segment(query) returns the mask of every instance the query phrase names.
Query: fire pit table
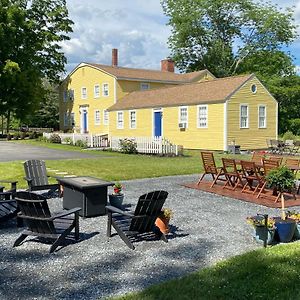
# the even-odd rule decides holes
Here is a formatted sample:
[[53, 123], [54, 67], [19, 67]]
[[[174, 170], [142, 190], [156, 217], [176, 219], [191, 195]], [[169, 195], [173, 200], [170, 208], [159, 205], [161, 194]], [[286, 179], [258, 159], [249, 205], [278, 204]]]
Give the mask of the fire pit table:
[[79, 211], [79, 215], [83, 217], [91, 217], [98, 216], [106, 214], [105, 206], [107, 205], [107, 190], [108, 186], [112, 186], [115, 184], [112, 182], [108, 182], [97, 178], [85, 176], [81, 176], [77, 177], [58, 177], [56, 178], [58, 182], [62, 187], [63, 191], [63, 208], [67, 209], [71, 209], [75, 207], [79, 207], [83, 208]]

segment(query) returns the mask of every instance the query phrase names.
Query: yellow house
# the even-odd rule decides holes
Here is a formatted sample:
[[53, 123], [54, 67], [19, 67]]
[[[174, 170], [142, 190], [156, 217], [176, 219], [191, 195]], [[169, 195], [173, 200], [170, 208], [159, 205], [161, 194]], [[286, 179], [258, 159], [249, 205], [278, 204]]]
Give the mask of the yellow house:
[[254, 74], [205, 81], [146, 91], [135, 91], [125, 96], [108, 109], [110, 117], [109, 136], [117, 137], [162, 136], [174, 143], [192, 149], [227, 150], [230, 144], [240, 145], [242, 149], [262, 149], [266, 147], [266, 139], [277, 139], [278, 106], [277, 102]]
[[188, 83], [214, 79], [214, 77], [210, 72], [206, 70], [184, 74], [178, 74], [174, 72], [174, 62], [167, 59], [161, 61], [161, 70], [148, 70], [119, 67], [117, 49], [113, 49], [112, 54], [112, 66], [89, 63], [81, 63], [65, 78], [60, 87], [60, 129], [64, 131], [70, 130], [82, 133], [103, 134], [108, 134], [110, 130], [111, 123], [110, 117], [107, 109], [111, 106], [119, 102], [124, 97], [133, 91], [142, 90], [152, 90], [168, 86], [174, 86]]

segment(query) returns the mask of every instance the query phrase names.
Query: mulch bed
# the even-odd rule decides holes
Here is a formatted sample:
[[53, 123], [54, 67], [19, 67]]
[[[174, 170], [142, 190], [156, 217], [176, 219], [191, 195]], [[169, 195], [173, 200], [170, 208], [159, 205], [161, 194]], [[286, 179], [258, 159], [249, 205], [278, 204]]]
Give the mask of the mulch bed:
[[[207, 181], [203, 180], [198, 186], [197, 182], [187, 183], [183, 183], [182, 185], [188, 188], [196, 189], [228, 197], [235, 199], [254, 203], [273, 208], [281, 208], [281, 201], [275, 202], [276, 197], [272, 195], [272, 190], [267, 190], [261, 194], [259, 198], [256, 198], [257, 192], [254, 196], [251, 192], [241, 192], [242, 188], [237, 188], [236, 190], [232, 190], [227, 188], [223, 188], [223, 184], [221, 183], [216, 184], [210, 189], [211, 181]], [[296, 199], [294, 199], [293, 195], [289, 194], [285, 194], [285, 207], [300, 206], [300, 195], [296, 193]]]

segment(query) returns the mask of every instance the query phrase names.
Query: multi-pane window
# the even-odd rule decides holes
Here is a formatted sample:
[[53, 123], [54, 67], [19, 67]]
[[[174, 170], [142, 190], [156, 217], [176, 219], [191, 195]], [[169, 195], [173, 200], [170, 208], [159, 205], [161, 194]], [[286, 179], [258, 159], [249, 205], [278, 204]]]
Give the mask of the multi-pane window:
[[207, 128], [208, 126], [208, 106], [206, 105], [199, 105], [197, 108], [197, 127], [200, 128]]
[[259, 128], [266, 128], [266, 106], [262, 105], [260, 105], [258, 109], [258, 118]]
[[95, 110], [95, 125], [100, 125], [100, 110]]
[[107, 110], [104, 110], [103, 113], [103, 123], [104, 125], [108, 125], [109, 123], [109, 115]]
[[248, 114], [248, 105], [241, 105], [240, 108], [240, 128], [248, 128], [249, 117]]
[[87, 97], [87, 88], [86, 87], [82, 87], [81, 90], [81, 97], [82, 99], [86, 99]]
[[117, 114], [117, 128], [119, 129], [123, 129], [124, 127], [124, 116], [122, 111], [118, 111]]
[[70, 89], [69, 92], [69, 97], [70, 101], [74, 101], [74, 89]]
[[94, 98], [99, 98], [100, 96], [100, 85], [98, 84], [94, 86]]
[[104, 83], [103, 86], [102, 91], [103, 89], [103, 96], [109, 96], [109, 87], [108, 83]]
[[150, 84], [148, 83], [141, 83], [140, 86], [141, 91], [142, 90], [146, 90], [150, 89]]
[[179, 107], [179, 123], [181, 123], [185, 124], [185, 127], [187, 127], [188, 121], [188, 108], [186, 107]]
[[76, 114], [72, 113], [71, 112], [70, 117], [71, 125], [70, 123], [71, 126], [75, 126], [75, 115]]
[[68, 90], [64, 90], [63, 93], [63, 101], [66, 102], [67, 102], [68, 98]]
[[130, 127], [131, 129], [135, 129], [136, 127], [136, 111], [129, 111], [129, 119]]
[[64, 114], [64, 126], [68, 126], [69, 124], [69, 123], [68, 120], [69, 122], [68, 114], [66, 111]]

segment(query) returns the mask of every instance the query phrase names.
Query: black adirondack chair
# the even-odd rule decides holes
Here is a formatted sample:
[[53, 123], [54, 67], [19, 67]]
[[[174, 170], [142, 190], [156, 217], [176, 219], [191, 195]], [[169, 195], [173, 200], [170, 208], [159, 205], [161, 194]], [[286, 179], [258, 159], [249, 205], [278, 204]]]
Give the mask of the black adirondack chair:
[[108, 214], [107, 235], [109, 237], [111, 237], [111, 226], [115, 229], [117, 233], [130, 249], [135, 249], [133, 242], [144, 237], [144, 238], [151, 236], [157, 236], [161, 239], [166, 242], [168, 241], [165, 235], [159, 231], [159, 230], [155, 225], [156, 218], [157, 218], [161, 211], [165, 201], [169, 193], [165, 191], [154, 191], [140, 196], [134, 212], [126, 211], [121, 210], [113, 206], [106, 206]]
[[49, 184], [48, 179], [48, 177], [45, 162], [42, 160], [28, 160], [24, 162], [24, 167], [25, 175], [27, 175], [23, 178], [27, 181], [29, 189], [27, 190], [31, 191], [35, 191], [48, 190], [48, 194], [50, 197], [55, 195], [55, 194], [59, 195], [59, 184]]
[[[4, 182], [9, 183], [11, 184], [11, 188], [8, 190], [4, 191], [4, 187], [0, 185], [0, 222], [2, 222], [15, 217], [17, 216], [18, 209], [16, 201], [13, 199], [16, 192], [16, 187], [17, 181], [12, 181], [0, 180], [0, 182]], [[18, 218], [18, 226], [21, 226], [21, 222]]]
[[[52, 216], [49, 209], [46, 198], [40, 195], [30, 192], [17, 192], [15, 198], [15, 199], [21, 212], [17, 215], [24, 220], [28, 228], [24, 230], [14, 243], [13, 247], [20, 245], [22, 241], [26, 239], [27, 236], [35, 236], [46, 239], [54, 240], [54, 241], [50, 249], [51, 254], [66, 238], [69, 233], [75, 228], [75, 239], [79, 240], [79, 210], [82, 208], [74, 208], [70, 210], [66, 210]], [[74, 216], [70, 215], [74, 214]]]

